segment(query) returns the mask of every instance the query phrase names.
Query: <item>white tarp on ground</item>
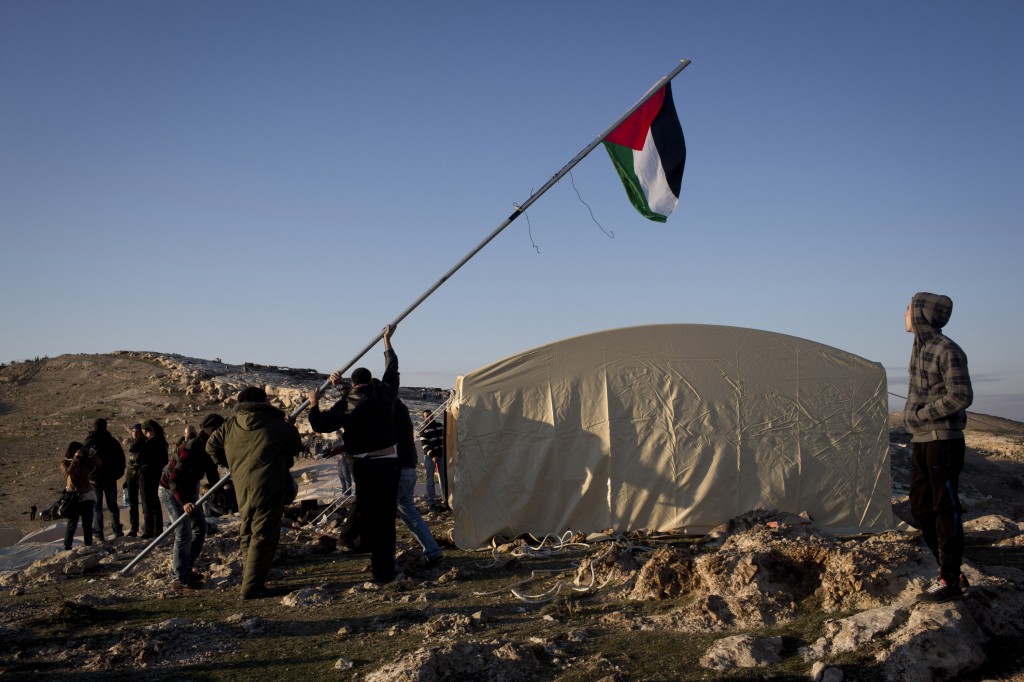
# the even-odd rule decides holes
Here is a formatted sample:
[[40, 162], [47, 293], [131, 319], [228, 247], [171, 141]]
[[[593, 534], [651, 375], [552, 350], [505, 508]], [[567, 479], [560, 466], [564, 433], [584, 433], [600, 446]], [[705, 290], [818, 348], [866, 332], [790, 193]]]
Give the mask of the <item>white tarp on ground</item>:
[[701, 534], [737, 515], [758, 507], [808, 513], [821, 525], [837, 533], [872, 532], [892, 528], [886, 376], [881, 365], [819, 343], [771, 332], [722, 326], [678, 324], [610, 330], [555, 342], [498, 361], [459, 378], [447, 433], [456, 544], [467, 549], [483, 546], [496, 536], [546, 533], [680, 529]]

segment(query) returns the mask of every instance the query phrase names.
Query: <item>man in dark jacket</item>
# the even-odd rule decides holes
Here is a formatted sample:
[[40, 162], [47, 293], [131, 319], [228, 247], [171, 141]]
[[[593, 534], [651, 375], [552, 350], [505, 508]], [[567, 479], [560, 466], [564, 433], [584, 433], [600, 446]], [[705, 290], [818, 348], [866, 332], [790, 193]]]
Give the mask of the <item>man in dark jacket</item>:
[[[202, 509], [196, 505], [199, 495], [199, 485], [204, 475], [210, 487], [214, 485], [218, 478], [217, 468], [205, 449], [211, 432], [225, 422], [219, 415], [211, 415], [203, 422], [204, 428], [198, 432], [190, 425], [186, 427], [184, 439], [172, 454], [161, 475], [159, 495], [165, 511], [173, 523], [182, 515], [186, 515], [190, 518], [176, 526], [174, 545], [172, 552], [172, 576], [174, 589], [193, 589], [201, 586], [204, 579], [203, 575], [194, 570], [194, 565], [202, 550], [207, 532], [207, 521]], [[208, 431], [206, 425], [214, 426]]]
[[241, 518], [239, 536], [243, 567], [241, 595], [244, 600], [272, 595], [265, 585], [280, 537], [280, 525], [287, 496], [292, 490], [291, 470], [295, 457], [303, 446], [297, 429], [287, 421], [283, 412], [268, 404], [265, 391], [257, 387], [248, 387], [239, 392], [236, 413], [211, 435], [206, 446], [206, 451], [218, 465], [224, 466], [230, 471], [235, 488]]
[[[395, 404], [399, 386], [398, 360], [390, 341], [393, 331], [390, 325], [383, 329], [386, 367], [381, 380], [374, 379], [367, 368], [358, 368], [352, 372], [352, 385], [343, 389], [342, 398], [324, 413], [318, 407], [319, 396], [315, 389], [309, 393], [310, 409], [308, 416], [311, 428], [317, 433], [327, 433], [343, 429], [345, 451], [353, 456], [353, 472], [356, 489], [356, 512], [362, 523], [364, 541], [371, 554], [371, 567], [374, 583], [389, 583], [395, 578], [395, 563], [397, 500], [400, 470], [396, 447]], [[329, 379], [333, 387], [343, 384], [340, 373], [336, 372]]]
[[127, 503], [129, 514], [130, 529], [127, 535], [134, 537], [139, 534], [139, 513], [141, 490], [141, 451], [145, 438], [142, 431], [141, 423], [135, 423], [129, 429], [130, 434], [125, 444], [128, 445], [128, 451], [124, 487], [127, 493]]
[[941, 331], [950, 319], [953, 304], [950, 297], [921, 292], [914, 295], [905, 313], [905, 330], [915, 335], [909, 370], [909, 390], [904, 415], [905, 426], [912, 436], [912, 459], [910, 499], [912, 514], [940, 568], [939, 580], [919, 596], [920, 601], [941, 602], [962, 597], [967, 581], [960, 571], [964, 542], [961, 507], [958, 495], [958, 479], [964, 463], [965, 441], [963, 430], [967, 422], [966, 408], [974, 401], [965, 352]]
[[99, 418], [94, 421], [94, 428], [84, 441], [84, 447], [88, 453], [96, 455], [101, 464], [90, 473], [89, 480], [96, 492], [95, 512], [93, 516], [93, 535], [101, 542], [105, 540], [104, 534], [103, 507], [105, 501], [110, 514], [110, 522], [111, 537], [124, 535], [120, 519], [117, 481], [124, 475], [126, 463], [124, 451], [117, 439], [107, 429], [106, 419]]
[[139, 459], [140, 500], [143, 514], [143, 539], [155, 538], [163, 533], [163, 517], [162, 508], [159, 498], [159, 480], [168, 461], [168, 445], [163, 427], [156, 420], [148, 419], [141, 423], [143, 441], [131, 445], [131, 450], [137, 454]]

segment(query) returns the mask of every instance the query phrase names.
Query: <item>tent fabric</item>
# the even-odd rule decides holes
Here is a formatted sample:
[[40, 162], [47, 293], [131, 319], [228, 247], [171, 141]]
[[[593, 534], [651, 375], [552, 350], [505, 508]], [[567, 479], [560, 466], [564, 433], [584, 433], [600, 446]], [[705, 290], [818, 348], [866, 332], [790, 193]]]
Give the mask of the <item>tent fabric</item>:
[[668, 324], [609, 330], [559, 341], [510, 356], [458, 378], [449, 418], [448, 455], [455, 526], [453, 538], [461, 548], [483, 547], [494, 538], [580, 531], [680, 530], [701, 534], [742, 513], [761, 507], [808, 514], [820, 525], [836, 533], [877, 532], [895, 527], [891, 509], [886, 375], [881, 365], [829, 346], [778, 333], [714, 325]]

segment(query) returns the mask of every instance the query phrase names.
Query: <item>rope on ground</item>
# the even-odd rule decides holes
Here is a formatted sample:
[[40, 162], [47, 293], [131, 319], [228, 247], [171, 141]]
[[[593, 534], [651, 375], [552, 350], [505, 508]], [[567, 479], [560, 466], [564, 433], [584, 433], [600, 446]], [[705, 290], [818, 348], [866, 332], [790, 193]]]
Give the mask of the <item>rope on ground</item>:
[[590, 584], [584, 587], [575, 586], [559, 578], [551, 588], [545, 592], [537, 595], [532, 595], [524, 594], [514, 588], [510, 590], [512, 595], [524, 602], [533, 604], [544, 603], [553, 600], [561, 591], [564, 586], [578, 592], [587, 592], [591, 590], [596, 580], [596, 574], [591, 562], [590, 569], [591, 579]]
[[[514, 558], [540, 558], [560, 555], [568, 551], [588, 551], [591, 547], [589, 543], [572, 542], [573, 531], [567, 531], [560, 536], [552, 533], [545, 535], [543, 539], [539, 541], [536, 547], [525, 545], [516, 547], [510, 550], [509, 554]], [[501, 550], [497, 544], [493, 544], [491, 550], [492, 559], [490, 563], [480, 565], [480, 568], [492, 568], [507, 562], [501, 560]], [[553, 537], [554, 541], [550, 547], [546, 546], [549, 538]]]
[[473, 591], [474, 596], [493, 596], [504, 592], [507, 590], [532, 582], [538, 578], [539, 574], [552, 573], [561, 573], [564, 571], [558, 570], [547, 569], [545, 570], [535, 570], [531, 571], [530, 577], [518, 581], [509, 585], [503, 586], [491, 591]]
[[[509, 590], [512, 595], [525, 603], [538, 604], [553, 600], [566, 587], [577, 592], [585, 592], [602, 589], [613, 580], [611, 574], [595, 588], [597, 581], [595, 565], [602, 561], [617, 548], [630, 553], [648, 554], [654, 551], [651, 546], [637, 545], [624, 534], [607, 537], [608, 542], [601, 552], [591, 558], [589, 566], [590, 582], [585, 586], [574, 585], [559, 577], [550, 588], [541, 593], [531, 594], [519, 589], [522, 586], [535, 581], [543, 574], [560, 574], [570, 569], [531, 570], [530, 577], [491, 591], [473, 593], [477, 596], [493, 596]], [[592, 544], [572, 541], [574, 534], [571, 530], [561, 535], [548, 534], [534, 547], [527, 545], [514, 548], [510, 553], [516, 558], [545, 558], [562, 554], [571, 551], [584, 551], [592, 549]], [[500, 548], [496, 544], [491, 551], [493, 561], [481, 568], [490, 568], [502, 563]], [[578, 569], [580, 563], [572, 563], [571, 569]], [[553, 542], [548, 546], [549, 538]]]

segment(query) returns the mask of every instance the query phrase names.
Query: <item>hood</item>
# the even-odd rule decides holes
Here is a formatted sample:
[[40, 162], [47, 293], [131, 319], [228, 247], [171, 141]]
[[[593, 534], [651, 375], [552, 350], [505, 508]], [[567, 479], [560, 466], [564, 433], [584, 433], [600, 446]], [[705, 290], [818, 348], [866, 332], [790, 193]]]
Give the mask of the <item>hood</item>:
[[923, 292], [918, 292], [913, 296], [911, 304], [911, 324], [916, 336], [939, 334], [941, 330], [948, 322], [951, 316], [953, 305], [952, 301], [948, 296]]
[[247, 402], [241, 402], [237, 405], [236, 412], [236, 421], [242, 428], [248, 431], [258, 430], [264, 427], [269, 421], [283, 419], [285, 415], [280, 410], [267, 403]]

